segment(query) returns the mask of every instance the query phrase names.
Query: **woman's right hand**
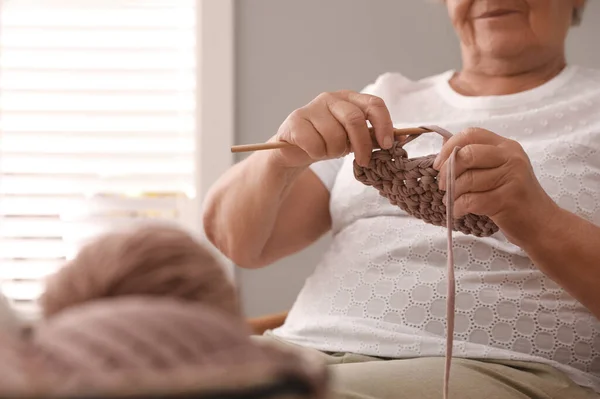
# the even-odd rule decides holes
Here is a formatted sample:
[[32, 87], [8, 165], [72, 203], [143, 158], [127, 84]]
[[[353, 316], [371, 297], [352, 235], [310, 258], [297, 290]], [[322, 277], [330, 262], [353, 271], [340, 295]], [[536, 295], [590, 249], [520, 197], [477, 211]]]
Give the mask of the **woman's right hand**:
[[[305, 167], [317, 161], [342, 157], [353, 151], [357, 162], [360, 166], [368, 166], [373, 148], [373, 138], [383, 150], [391, 148], [394, 142], [393, 125], [390, 114], [383, 100], [375, 96], [349, 91], [341, 91], [333, 93], [324, 93], [305, 106], [290, 114], [271, 141], [283, 141], [294, 144], [297, 148], [286, 148], [277, 150], [273, 153], [279, 163], [285, 167], [298, 168]], [[368, 128], [367, 121], [374, 127], [374, 139]]]

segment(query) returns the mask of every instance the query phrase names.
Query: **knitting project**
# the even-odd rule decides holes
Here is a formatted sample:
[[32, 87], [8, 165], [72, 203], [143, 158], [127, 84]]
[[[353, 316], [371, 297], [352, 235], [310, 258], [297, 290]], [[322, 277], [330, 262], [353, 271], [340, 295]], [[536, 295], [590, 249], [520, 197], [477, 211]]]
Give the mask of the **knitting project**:
[[[452, 358], [455, 312], [455, 284], [453, 242], [452, 232], [456, 231], [481, 237], [490, 236], [499, 230], [493, 221], [485, 216], [470, 214], [455, 220], [453, 215], [456, 154], [460, 148], [454, 148], [449, 160], [447, 179], [447, 208], [442, 201], [444, 192], [439, 189], [437, 180], [438, 172], [432, 167], [437, 155], [431, 155], [413, 159], [409, 159], [406, 151], [402, 146], [419, 136], [410, 136], [403, 144], [397, 143], [389, 150], [381, 150], [374, 152], [368, 167], [361, 167], [354, 161], [354, 174], [357, 180], [366, 185], [374, 187], [394, 205], [398, 206], [407, 213], [428, 223], [439, 226], [446, 225], [448, 242], [447, 253], [447, 314], [446, 357], [443, 387], [443, 398], [448, 399], [451, 363]], [[452, 137], [451, 133], [437, 126], [427, 126], [426, 129], [439, 134], [447, 139]]]
[[[402, 144], [397, 142], [390, 150], [383, 150], [375, 151], [368, 166], [363, 168], [354, 162], [354, 174], [357, 180], [364, 184], [378, 189], [381, 195], [410, 215], [423, 220], [428, 223], [439, 226], [445, 226], [447, 216], [446, 207], [442, 201], [445, 192], [438, 189], [437, 178], [438, 172], [433, 167], [436, 155], [432, 155], [410, 159], [403, 145], [415, 139], [418, 135], [411, 136]], [[481, 237], [490, 236], [498, 231], [498, 227], [487, 217], [472, 214], [453, 220], [453, 230]], [[437, 126], [426, 126], [425, 129], [435, 132], [446, 138], [452, 137], [451, 133]]]

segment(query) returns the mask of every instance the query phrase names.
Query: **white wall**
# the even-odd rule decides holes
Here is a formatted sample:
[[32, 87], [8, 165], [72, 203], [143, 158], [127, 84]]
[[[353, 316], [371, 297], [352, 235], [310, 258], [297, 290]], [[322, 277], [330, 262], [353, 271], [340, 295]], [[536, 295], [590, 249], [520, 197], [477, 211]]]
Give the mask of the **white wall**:
[[[294, 109], [303, 105], [322, 92], [343, 89], [359, 90], [380, 74], [387, 71], [400, 71], [411, 78], [419, 78], [459, 66], [460, 59], [456, 39], [447, 19], [444, 6], [423, 0], [236, 0], [236, 144], [263, 142], [274, 134], [282, 121]], [[309, 249], [263, 270], [238, 272], [246, 312], [251, 316], [289, 309], [305, 279], [312, 271], [329, 240], [325, 239]], [[600, 68], [600, 53], [597, 42], [600, 38], [600, 0], [590, 0], [584, 18], [583, 26], [574, 30], [569, 42], [569, 55], [572, 62]]]

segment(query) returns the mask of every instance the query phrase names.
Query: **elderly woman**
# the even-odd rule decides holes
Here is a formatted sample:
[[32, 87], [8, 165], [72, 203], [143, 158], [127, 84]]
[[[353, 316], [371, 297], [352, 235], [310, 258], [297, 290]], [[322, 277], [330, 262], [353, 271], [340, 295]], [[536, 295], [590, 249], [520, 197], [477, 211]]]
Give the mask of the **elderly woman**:
[[600, 72], [566, 64], [564, 43], [571, 25], [577, 23], [586, 0], [446, 0], [449, 15], [461, 42], [463, 68], [414, 82], [396, 72], [383, 75], [361, 93], [347, 91], [320, 94], [315, 100], [290, 114], [272, 140], [288, 141], [298, 147], [254, 154], [230, 170], [211, 191], [205, 207], [206, 232], [214, 244], [241, 267], [260, 268], [304, 248], [330, 230], [334, 236], [331, 247], [305, 285], [284, 326], [271, 332], [268, 338], [322, 352], [334, 372], [338, 397], [365, 398], [441, 398], [444, 361], [446, 288], [446, 230], [411, 217], [353, 178], [352, 163], [368, 165], [373, 149], [367, 122], [372, 124], [378, 145], [387, 150], [393, 145], [392, 127], [438, 125], [456, 134], [445, 143], [435, 135], [425, 135], [406, 146], [411, 157], [440, 153], [434, 165], [445, 176], [450, 152], [458, 145], [455, 214], [473, 213], [490, 217], [501, 230], [488, 239], [457, 234], [455, 241], [457, 287], [455, 345], [450, 393], [453, 398], [600, 398], [600, 137]]

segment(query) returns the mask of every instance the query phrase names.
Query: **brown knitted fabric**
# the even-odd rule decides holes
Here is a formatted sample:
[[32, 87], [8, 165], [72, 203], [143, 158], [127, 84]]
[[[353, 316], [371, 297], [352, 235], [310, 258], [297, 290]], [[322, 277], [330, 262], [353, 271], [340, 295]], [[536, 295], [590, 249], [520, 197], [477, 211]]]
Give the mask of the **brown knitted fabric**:
[[[446, 226], [446, 208], [442, 201], [444, 194], [438, 187], [437, 178], [438, 173], [432, 166], [437, 155], [432, 155], [410, 159], [406, 151], [400, 143], [396, 143], [390, 150], [379, 150], [374, 152], [368, 167], [361, 167], [354, 161], [354, 174], [357, 180], [364, 184], [375, 188], [394, 205], [398, 206], [407, 213], [428, 223], [438, 226]], [[454, 220], [454, 230], [480, 237], [490, 236], [498, 231], [498, 227], [488, 217], [471, 214]]]

